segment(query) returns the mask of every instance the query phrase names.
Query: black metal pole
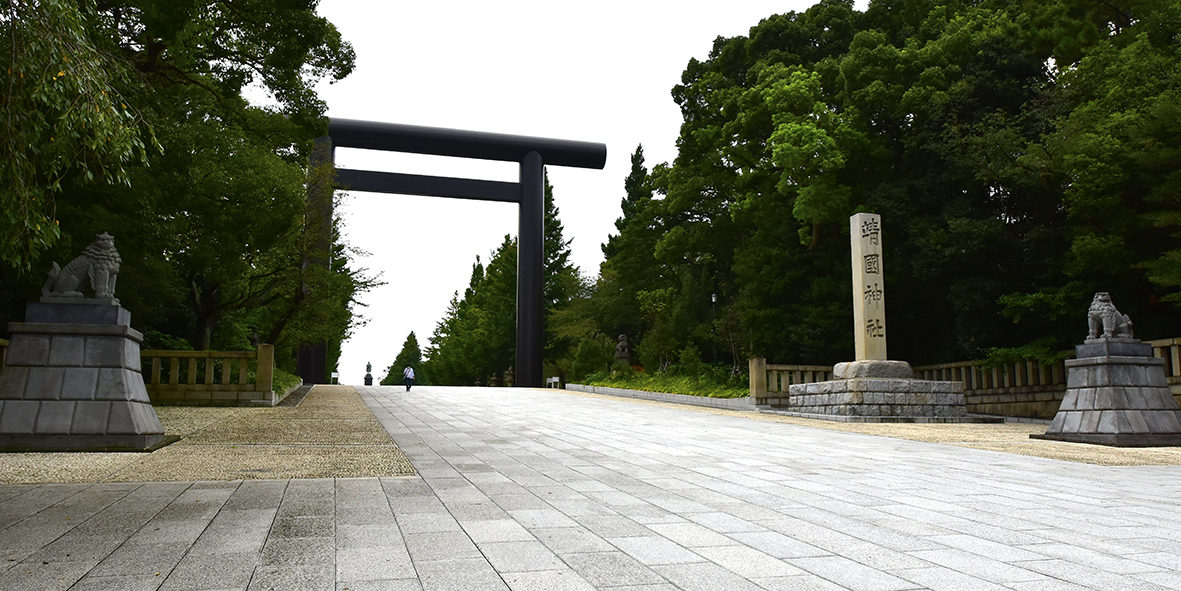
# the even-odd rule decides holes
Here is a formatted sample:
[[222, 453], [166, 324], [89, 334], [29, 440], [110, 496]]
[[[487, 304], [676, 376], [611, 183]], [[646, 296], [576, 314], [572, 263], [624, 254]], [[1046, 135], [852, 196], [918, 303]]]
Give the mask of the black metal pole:
[[542, 387], [542, 365], [544, 344], [543, 315], [544, 255], [543, 251], [544, 219], [544, 165], [541, 155], [533, 150], [524, 156], [520, 164], [521, 199], [519, 203], [517, 309], [517, 357], [516, 387]]

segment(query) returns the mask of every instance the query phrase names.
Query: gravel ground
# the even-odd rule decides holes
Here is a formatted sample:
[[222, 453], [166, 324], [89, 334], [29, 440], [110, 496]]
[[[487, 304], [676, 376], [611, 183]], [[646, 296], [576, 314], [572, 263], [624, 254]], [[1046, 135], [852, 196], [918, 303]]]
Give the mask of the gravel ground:
[[793, 417], [749, 411], [734, 411], [569, 391], [564, 392], [568, 394], [679, 408], [704, 413], [743, 417], [755, 420], [775, 422], [933, 443], [947, 444], [1008, 453], [1093, 464], [1117, 466], [1181, 465], [1181, 447], [1140, 448], [1120, 448], [1098, 445], [1030, 439], [1028, 435], [1044, 433], [1048, 425], [1036, 423], [995, 423], [991, 424], [953, 423], [845, 423]]
[[317, 386], [296, 407], [250, 408], [157, 407], [157, 413], [168, 434], [181, 436], [182, 440], [151, 453], [20, 453], [0, 454], [0, 483], [33, 483], [124, 482], [394, 476], [415, 474], [414, 469], [351, 386]]

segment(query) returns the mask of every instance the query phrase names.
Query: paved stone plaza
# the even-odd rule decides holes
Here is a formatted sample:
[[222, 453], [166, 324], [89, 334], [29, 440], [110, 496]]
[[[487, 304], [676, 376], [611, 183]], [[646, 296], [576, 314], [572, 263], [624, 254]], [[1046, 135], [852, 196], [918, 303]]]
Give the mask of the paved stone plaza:
[[1181, 589], [1181, 466], [1109, 467], [806, 427], [556, 391], [419, 387], [406, 394], [401, 387], [356, 387], [420, 475], [416, 476], [322, 479], [18, 485], [0, 485], [0, 590], [163, 590], [241, 589], [550, 590], [962, 590]]

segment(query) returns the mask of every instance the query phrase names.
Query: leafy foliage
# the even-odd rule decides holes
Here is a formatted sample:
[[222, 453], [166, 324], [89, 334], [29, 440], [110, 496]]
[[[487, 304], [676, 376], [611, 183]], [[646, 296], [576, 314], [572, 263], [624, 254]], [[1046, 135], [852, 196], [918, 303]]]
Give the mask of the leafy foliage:
[[[53, 34], [5, 57], [27, 75], [4, 100], [19, 101], [26, 122], [5, 128], [5, 141], [21, 141], [33, 148], [24, 153], [32, 172], [21, 172], [26, 193], [15, 192], [5, 175], [4, 211], [20, 213], [4, 226], [2, 315], [18, 321], [24, 302], [35, 296], [41, 278], [19, 275], [14, 269], [70, 259], [103, 230], [114, 235], [124, 261], [118, 293], [138, 329], [185, 340], [197, 348], [247, 348], [250, 325], [275, 347], [280, 364], [291, 369], [298, 342], [342, 341], [359, 322], [355, 297], [377, 282], [348, 263], [354, 252], [340, 240], [335, 221], [308, 214], [321, 205], [309, 202], [305, 184], [333, 171], [306, 167], [313, 139], [325, 133], [324, 106], [312, 89], [321, 78], [338, 79], [351, 72], [355, 55], [331, 24], [315, 14], [314, 0], [212, 2], [205, 0], [81, 3], [31, 0], [5, 4], [6, 16], [16, 10], [31, 18], [0, 20], [6, 34], [28, 36], [48, 26]], [[268, 91], [274, 107], [252, 107], [241, 94], [251, 84]], [[28, 67], [34, 67], [66, 74], [37, 78]], [[48, 134], [63, 141], [60, 145], [36, 140]], [[66, 131], [56, 131], [36, 122], [53, 122]], [[93, 176], [118, 183], [90, 183]], [[51, 241], [60, 226], [61, 240]]]
[[0, 54], [6, 73], [5, 91], [0, 94], [0, 110], [5, 114], [0, 135], [0, 264], [27, 271], [35, 259], [61, 236], [55, 214], [54, 199], [71, 173], [87, 181], [98, 179], [121, 184], [129, 183], [128, 165], [144, 164], [155, 140], [136, 109], [122, 93], [133, 77], [131, 65], [88, 32], [98, 19], [93, 1], [73, 2], [65, 0], [11, 0], [0, 7]]
[[922, 364], [990, 355], [998, 360], [1017, 351], [1049, 359], [1081, 337], [1083, 315], [1093, 291], [1110, 291], [1146, 339], [1173, 336], [1181, 315], [1173, 303], [1181, 298], [1181, 217], [1176, 214], [1181, 191], [1178, 77], [1181, 72], [1181, 7], [1167, 0], [1088, 3], [1066, 0], [1046, 2], [873, 1], [863, 13], [844, 0], [824, 0], [803, 12], [769, 16], [742, 37], [718, 38], [707, 60], [690, 60], [673, 95], [684, 116], [676, 159], [646, 172], [641, 149], [634, 154], [617, 230], [602, 247], [606, 258], [581, 310], [584, 323], [606, 334], [628, 333], [640, 362], [650, 373], [671, 371], [677, 362], [717, 347], [737, 376], [751, 355], [799, 363], [831, 363], [849, 359], [852, 345], [847, 218], [860, 210], [883, 214], [891, 357]]
[[435, 384], [468, 385], [487, 382], [489, 376], [505, 371], [515, 361], [516, 265], [517, 244], [515, 239], [506, 235], [503, 243], [493, 252], [486, 269], [478, 258], [474, 265], [470, 282], [462, 298], [456, 293], [444, 318], [438, 323], [426, 349], [427, 360], [424, 366], [426, 372]]
[[[424, 367], [435, 384], [463, 384], [487, 383], [492, 376], [502, 379], [506, 370], [515, 365], [517, 248], [516, 238], [506, 235], [503, 243], [493, 252], [485, 269], [477, 256], [469, 285], [462, 297], [456, 292], [444, 317], [437, 325], [426, 350], [427, 358]], [[570, 371], [574, 346], [582, 337], [584, 324], [576, 307], [585, 289], [577, 270], [569, 262], [570, 250], [553, 196], [553, 188], [546, 177], [544, 184], [544, 215], [543, 290], [546, 345], [546, 370], [564, 376]]]
[[[1090, 294], [1106, 290], [1136, 322], [1138, 337], [1175, 337], [1181, 298], [1181, 95], [1181, 7], [1173, 0], [1118, 0], [1114, 2], [999, 0], [875, 0], [861, 13], [847, 0], [823, 0], [803, 12], [771, 15], [742, 36], [716, 39], [707, 60], [690, 59], [672, 95], [683, 116], [676, 160], [647, 168], [641, 146], [633, 153], [615, 230], [602, 247], [605, 259], [596, 278], [579, 279], [566, 304], [547, 316], [547, 336], [553, 348], [546, 367], [567, 377], [608, 376], [616, 335], [627, 334], [642, 376], [708, 381], [702, 352], [717, 350], [736, 380], [752, 355], [795, 363], [833, 363], [850, 359], [853, 344], [848, 217], [862, 210], [882, 214], [891, 357], [922, 365], [987, 356], [997, 364], [1016, 355], [1052, 360], [1081, 337]], [[452, 303], [459, 318], [467, 298]]]
[[677, 371], [648, 373], [644, 372], [618, 372], [614, 375], [606, 373], [600, 373], [588, 376], [584, 383], [594, 385], [656, 392], [660, 392], [719, 398], [739, 398], [749, 395], [748, 377], [743, 375], [732, 377], [728, 368], [721, 366], [704, 366], [698, 370], [696, 377]]

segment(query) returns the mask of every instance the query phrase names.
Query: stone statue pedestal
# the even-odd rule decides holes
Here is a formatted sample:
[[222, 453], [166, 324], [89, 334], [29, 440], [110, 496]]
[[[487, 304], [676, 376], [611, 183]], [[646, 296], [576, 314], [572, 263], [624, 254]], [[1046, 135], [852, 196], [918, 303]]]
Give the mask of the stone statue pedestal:
[[12, 333], [5, 366], [0, 373], [0, 451], [150, 451], [177, 439], [166, 436], [148, 396], [140, 370], [140, 346], [143, 336], [129, 326], [130, 313], [110, 298], [43, 298], [41, 302], [27, 304], [25, 322], [8, 324], [8, 330]]
[[962, 383], [913, 379], [914, 374], [909, 364], [903, 361], [867, 360], [837, 364], [834, 368], [834, 380], [789, 386], [787, 411], [794, 414], [849, 421], [918, 422], [963, 421], [967, 415]]
[[369, 373], [367, 373], [364, 377], [364, 385], [368, 386], [372, 386], [373, 384], [373, 376]]
[[1166, 360], [1153, 357], [1151, 346], [1133, 338], [1094, 338], [1076, 346], [1076, 359], [1066, 361], [1067, 374], [1067, 390], [1058, 412], [1045, 434], [1032, 434], [1032, 438], [1088, 443], [1125, 447], [1181, 446], [1181, 410], [1168, 387], [1163, 368]]

